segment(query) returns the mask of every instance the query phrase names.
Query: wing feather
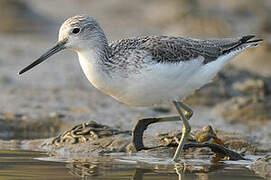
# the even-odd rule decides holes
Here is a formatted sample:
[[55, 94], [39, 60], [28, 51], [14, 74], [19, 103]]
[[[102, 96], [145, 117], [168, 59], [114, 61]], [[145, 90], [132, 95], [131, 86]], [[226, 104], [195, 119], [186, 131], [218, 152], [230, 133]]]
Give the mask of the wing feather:
[[134, 38], [128, 39], [124, 39], [111, 44], [112, 54], [113, 56], [127, 53], [127, 51], [131, 52], [133, 50], [140, 50], [148, 52], [153, 58], [151, 58], [159, 63], [176, 63], [182, 61], [188, 61], [196, 58], [200, 56], [204, 57], [204, 65], [215, 60], [220, 56], [224, 54], [229, 53], [239, 48], [245, 48], [244, 44], [245, 45], [254, 42], [252, 43], [263, 41], [260, 39], [248, 41], [256, 36], [251, 35], [247, 35], [239, 38], [230, 38], [211, 40], [202, 40], [198, 39], [177, 37], [163, 36], [153, 36]]

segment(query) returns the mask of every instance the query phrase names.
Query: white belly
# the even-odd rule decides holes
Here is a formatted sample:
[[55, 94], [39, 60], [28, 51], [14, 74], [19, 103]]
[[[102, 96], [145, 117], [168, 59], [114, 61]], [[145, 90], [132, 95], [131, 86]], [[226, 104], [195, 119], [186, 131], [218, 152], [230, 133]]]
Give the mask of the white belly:
[[139, 106], [147, 106], [162, 103], [166, 101], [170, 101], [184, 98], [186, 96], [195, 90], [201, 84], [200, 80], [190, 83], [191, 76], [202, 66], [200, 61], [189, 62], [182, 62], [178, 64], [157, 64], [147, 68], [141, 71], [141, 73], [130, 77], [129, 81], [128, 83], [126, 79], [126, 87], [123, 87], [123, 91], [114, 98], [118, 99], [118, 100], [130, 105]]
[[97, 88], [121, 102], [134, 106], [148, 106], [162, 103], [166, 101], [179, 100], [185, 98], [185, 97], [209, 82], [213, 79], [216, 74], [234, 55], [229, 54], [229, 55], [221, 57], [217, 60], [204, 65], [202, 63], [204, 59], [201, 57], [197, 59], [193, 60], [176, 63], [165, 63], [153, 64], [143, 68], [138, 74], [131, 74], [127, 77], [120, 75], [121, 71], [117, 71], [110, 77], [99, 71], [98, 68], [91, 63], [87, 63], [80, 57], [80, 62], [83, 69], [90, 82]]

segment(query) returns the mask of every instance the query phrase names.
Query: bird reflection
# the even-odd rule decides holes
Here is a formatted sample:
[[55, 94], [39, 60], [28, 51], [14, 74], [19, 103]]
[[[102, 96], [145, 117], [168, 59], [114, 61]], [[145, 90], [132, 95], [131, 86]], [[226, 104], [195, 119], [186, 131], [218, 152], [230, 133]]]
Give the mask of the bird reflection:
[[151, 177], [155, 179], [177, 179], [182, 180], [189, 179], [208, 180], [208, 173], [222, 169], [224, 169], [226, 165], [223, 162], [207, 164], [200, 164], [191, 162], [187, 163], [185, 162], [163, 165], [153, 164], [139, 165], [142, 167], [138, 167], [138, 164], [125, 164], [117, 163], [113, 160], [109, 161], [89, 161], [74, 161], [67, 164], [66, 167], [70, 169], [70, 173], [75, 176], [83, 178], [93, 177], [106, 178], [122, 178], [135, 180], [139, 180], [143, 179], [147, 177]]

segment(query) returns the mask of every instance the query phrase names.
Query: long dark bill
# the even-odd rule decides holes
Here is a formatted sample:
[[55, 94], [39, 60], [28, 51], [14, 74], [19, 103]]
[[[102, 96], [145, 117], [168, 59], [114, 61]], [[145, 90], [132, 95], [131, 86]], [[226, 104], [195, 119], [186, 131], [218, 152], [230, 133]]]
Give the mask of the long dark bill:
[[65, 49], [65, 47], [66, 41], [61, 41], [63, 42], [58, 42], [57, 45], [52, 48], [45, 53], [39, 58], [28, 66], [21, 70], [18, 74], [20, 75], [36, 66], [37, 65], [41, 63], [47, 59], [54, 54], [64, 49]]

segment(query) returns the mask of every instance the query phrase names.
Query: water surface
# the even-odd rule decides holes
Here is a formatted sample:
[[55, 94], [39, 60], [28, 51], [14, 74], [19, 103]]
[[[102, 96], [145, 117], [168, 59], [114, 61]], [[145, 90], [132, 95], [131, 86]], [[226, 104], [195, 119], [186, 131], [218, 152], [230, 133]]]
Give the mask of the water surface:
[[162, 159], [153, 159], [149, 157], [145, 157], [138, 155], [134, 155], [130, 156], [125, 154], [121, 154], [109, 155], [97, 158], [81, 160], [57, 159], [50, 157], [46, 153], [42, 152], [19, 150], [0, 150], [0, 179], [66, 179], [64, 180], [71, 179], [162, 179], [169, 180], [176, 179], [189, 180], [198, 179], [225, 180], [230, 180], [234, 179], [243, 180], [253, 180], [264, 179], [252, 173], [252, 171], [245, 167], [249, 162], [241, 161], [233, 164], [229, 162], [227, 163], [222, 162], [214, 163], [206, 159], [185, 160], [187, 170], [183, 170], [181, 163], [177, 168], [177, 172], [174, 164]]

